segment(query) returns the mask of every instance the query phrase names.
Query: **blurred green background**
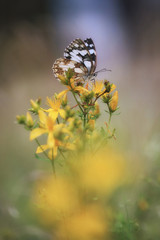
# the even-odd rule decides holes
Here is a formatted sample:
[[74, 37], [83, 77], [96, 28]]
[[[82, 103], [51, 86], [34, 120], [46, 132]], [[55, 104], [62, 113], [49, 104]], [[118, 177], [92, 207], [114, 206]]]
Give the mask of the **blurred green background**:
[[[156, 0], [136, 1], [128, 0], [83, 0], [79, 1], [71, 0], [48, 0], [22, 1], [0, 0], [0, 110], [1, 114], [0, 121], [0, 239], [33, 239], [50, 239], [50, 235], [38, 225], [36, 218], [31, 213], [30, 198], [34, 181], [47, 171], [51, 171], [49, 163], [38, 161], [34, 156], [36, 145], [29, 141], [29, 134], [20, 126], [16, 124], [16, 115], [25, 114], [29, 106], [29, 100], [41, 97], [44, 105], [46, 96], [51, 96], [56, 92], [64, 89], [54, 77], [52, 71], [52, 64], [58, 57], [62, 57], [65, 47], [75, 38], [92, 38], [96, 46], [98, 62], [97, 70], [105, 67], [113, 71], [97, 75], [99, 80], [106, 78], [117, 86], [119, 97], [120, 115], [114, 117], [112, 124], [117, 130], [117, 140], [114, 144], [116, 149], [120, 149], [140, 168], [135, 177], [137, 185], [127, 193], [126, 199], [130, 202], [128, 208], [132, 208], [132, 217], [140, 224], [139, 239], [160, 239], [160, 233], [158, 225], [160, 221], [160, 206], [158, 201], [160, 196], [160, 113], [159, 107], [160, 99], [160, 1]], [[137, 203], [141, 198], [146, 199], [150, 207], [147, 211], [139, 212]]]

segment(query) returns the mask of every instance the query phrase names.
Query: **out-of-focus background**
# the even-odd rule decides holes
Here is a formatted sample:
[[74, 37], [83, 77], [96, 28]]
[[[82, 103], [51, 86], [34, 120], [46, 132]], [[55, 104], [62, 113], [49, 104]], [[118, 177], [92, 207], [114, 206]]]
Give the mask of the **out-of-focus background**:
[[[65, 47], [74, 39], [91, 37], [96, 45], [98, 62], [97, 70], [105, 67], [113, 71], [98, 74], [99, 79], [107, 79], [115, 84], [119, 93], [120, 116], [115, 116], [112, 124], [117, 130], [117, 140], [115, 146], [125, 152], [131, 158], [135, 158], [149, 166], [156, 164], [155, 170], [160, 164], [156, 162], [160, 153], [160, 52], [160, 0], [141, 0], [137, 1], [127, 0], [83, 0], [79, 1], [71, 0], [48, 0], [22, 1], [1, 0], [0, 5], [0, 120], [0, 239], [48, 239], [47, 233], [36, 226], [36, 220], [29, 213], [29, 200], [32, 182], [44, 171], [50, 171], [50, 165], [37, 160], [34, 156], [36, 146], [29, 141], [29, 134], [20, 126], [15, 123], [16, 115], [25, 113], [29, 106], [29, 100], [41, 97], [44, 104], [46, 96], [51, 96], [56, 92], [61, 91], [63, 88], [53, 75], [52, 70], [53, 63], [58, 57], [62, 57]], [[160, 215], [154, 215], [156, 221], [160, 220]], [[148, 221], [150, 214], [144, 217]], [[157, 238], [158, 234], [155, 229], [154, 233]], [[160, 207], [158, 204], [156, 213]]]

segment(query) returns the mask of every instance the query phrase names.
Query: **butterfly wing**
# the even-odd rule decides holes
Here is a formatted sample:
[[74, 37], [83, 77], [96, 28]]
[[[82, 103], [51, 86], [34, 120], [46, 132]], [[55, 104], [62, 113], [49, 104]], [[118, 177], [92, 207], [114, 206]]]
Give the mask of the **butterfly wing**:
[[53, 70], [56, 78], [58, 78], [58, 75], [65, 75], [65, 73], [69, 68], [74, 70], [74, 75], [76, 79], [76, 80], [83, 79], [84, 75], [86, 75], [88, 71], [88, 69], [82, 64], [76, 61], [68, 59], [62, 58], [58, 58], [60, 59], [57, 59], [53, 65]]
[[96, 53], [94, 44], [91, 38], [90, 38], [83, 41], [80, 39], [76, 39], [70, 43], [70, 45], [65, 49], [64, 53], [64, 57], [67, 59], [68, 59], [79, 62], [80, 63], [85, 66], [88, 70], [87, 76], [88, 75], [89, 77], [89, 75], [94, 73], [96, 66]]
[[96, 68], [97, 62], [96, 50], [93, 40], [90, 38], [88, 38], [84, 40], [84, 42], [90, 54], [90, 58], [92, 62], [92, 66], [91, 73], [92, 74], [94, 73]]

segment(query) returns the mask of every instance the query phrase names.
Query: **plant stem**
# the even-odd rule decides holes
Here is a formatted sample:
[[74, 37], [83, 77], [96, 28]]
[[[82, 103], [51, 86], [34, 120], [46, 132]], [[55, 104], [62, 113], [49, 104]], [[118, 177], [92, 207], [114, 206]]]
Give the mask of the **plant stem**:
[[84, 117], [83, 122], [84, 128], [86, 124], [86, 113], [84, 113]]
[[58, 117], [57, 120], [58, 125], [60, 123]]
[[109, 112], [109, 118], [108, 125], [110, 125], [112, 114], [110, 110]]
[[66, 159], [61, 149], [58, 149], [63, 158]]

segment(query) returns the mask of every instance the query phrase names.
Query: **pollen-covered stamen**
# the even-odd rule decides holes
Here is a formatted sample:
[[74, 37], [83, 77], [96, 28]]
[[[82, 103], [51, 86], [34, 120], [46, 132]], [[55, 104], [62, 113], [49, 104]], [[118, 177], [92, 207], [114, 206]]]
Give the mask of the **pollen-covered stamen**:
[[53, 110], [58, 111], [61, 105], [61, 100], [59, 99], [53, 99], [53, 100], [47, 97], [47, 102], [48, 104]]

